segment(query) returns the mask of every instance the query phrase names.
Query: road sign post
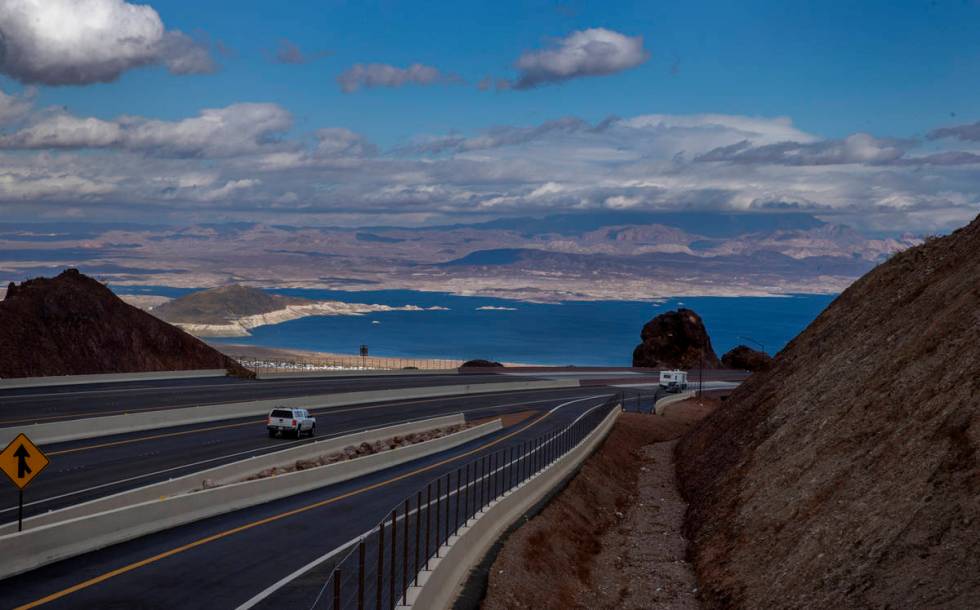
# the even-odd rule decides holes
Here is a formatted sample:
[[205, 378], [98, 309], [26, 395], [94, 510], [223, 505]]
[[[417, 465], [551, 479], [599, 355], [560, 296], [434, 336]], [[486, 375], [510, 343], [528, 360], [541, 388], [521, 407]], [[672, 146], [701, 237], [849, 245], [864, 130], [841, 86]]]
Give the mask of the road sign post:
[[22, 531], [23, 511], [23, 489], [49, 464], [49, 460], [44, 454], [25, 434], [21, 433], [0, 453], [0, 468], [19, 490], [18, 531]]

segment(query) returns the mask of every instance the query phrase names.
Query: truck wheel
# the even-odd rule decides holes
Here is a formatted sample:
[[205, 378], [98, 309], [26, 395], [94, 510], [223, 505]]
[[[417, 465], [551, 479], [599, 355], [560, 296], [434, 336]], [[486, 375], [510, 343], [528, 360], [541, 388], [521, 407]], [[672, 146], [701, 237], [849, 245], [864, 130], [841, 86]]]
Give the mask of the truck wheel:
[[275, 438], [276, 434], [277, 433], [273, 430], [269, 430], [268, 433], [269, 438]]
[[313, 425], [310, 430], [309, 435], [312, 439], [313, 436], [315, 436], [316, 430], [315, 425]]

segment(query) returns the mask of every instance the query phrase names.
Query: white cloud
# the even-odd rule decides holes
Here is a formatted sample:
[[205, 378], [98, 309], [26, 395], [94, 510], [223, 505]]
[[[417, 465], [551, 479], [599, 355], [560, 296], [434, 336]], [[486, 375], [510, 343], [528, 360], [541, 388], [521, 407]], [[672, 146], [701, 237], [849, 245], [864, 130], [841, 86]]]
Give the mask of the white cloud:
[[510, 85], [517, 89], [527, 89], [550, 83], [557, 83], [579, 77], [609, 75], [635, 67], [645, 62], [650, 56], [643, 46], [643, 36], [631, 37], [605, 28], [593, 28], [574, 32], [559, 40], [549, 49], [525, 52], [515, 63], [520, 75]]
[[3, 0], [0, 4], [0, 72], [26, 83], [53, 85], [81, 85], [115, 80], [125, 71], [135, 67], [156, 64], [165, 65], [171, 72], [179, 74], [207, 72], [214, 70], [214, 64], [207, 50], [180, 31], [167, 31], [157, 12], [151, 6], [131, 4], [120, 0]]
[[9, 95], [0, 89], [0, 125], [11, 123], [26, 117], [33, 107], [33, 99], [35, 95], [35, 90], [31, 88], [20, 95]]
[[379, 63], [365, 64], [358, 63], [344, 72], [336, 79], [345, 93], [352, 93], [362, 88], [389, 87], [395, 88], [408, 84], [428, 85], [458, 80], [455, 76], [442, 74], [439, 70], [433, 67], [417, 63], [404, 68]]
[[0, 137], [0, 148], [17, 149], [74, 148], [118, 148], [162, 156], [226, 157], [258, 152], [274, 146], [279, 136], [290, 128], [292, 121], [290, 113], [276, 104], [240, 103], [222, 108], [202, 110], [197, 117], [174, 121], [151, 120], [139, 117], [123, 117], [110, 121], [93, 118], [79, 118], [61, 111], [41, 113], [27, 126], [11, 134]]

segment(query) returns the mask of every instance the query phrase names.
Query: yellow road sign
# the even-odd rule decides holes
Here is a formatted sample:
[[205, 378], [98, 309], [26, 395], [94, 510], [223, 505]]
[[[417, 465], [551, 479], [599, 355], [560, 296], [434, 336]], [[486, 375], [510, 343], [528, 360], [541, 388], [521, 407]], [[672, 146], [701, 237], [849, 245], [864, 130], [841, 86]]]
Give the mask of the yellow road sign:
[[24, 434], [20, 433], [0, 454], [0, 468], [21, 491], [49, 464], [49, 460], [39, 448]]

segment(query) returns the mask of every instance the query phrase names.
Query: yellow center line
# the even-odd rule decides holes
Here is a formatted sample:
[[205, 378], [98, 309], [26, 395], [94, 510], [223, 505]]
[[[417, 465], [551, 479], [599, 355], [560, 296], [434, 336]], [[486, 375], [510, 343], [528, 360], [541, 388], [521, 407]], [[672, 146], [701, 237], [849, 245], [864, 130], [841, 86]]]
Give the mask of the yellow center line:
[[530, 423], [495, 440], [456, 456], [354, 490], [301, 507], [232, 528], [194, 541], [147, 558], [110, 571], [16, 608], [15, 610], [25, 610], [39, 606], [101, 583], [113, 578], [205, 544], [257, 527], [302, 513], [329, 505], [348, 498], [406, 479], [478, 453], [502, 442], [536, 425], [549, 416], [551, 412], [547, 412]]

